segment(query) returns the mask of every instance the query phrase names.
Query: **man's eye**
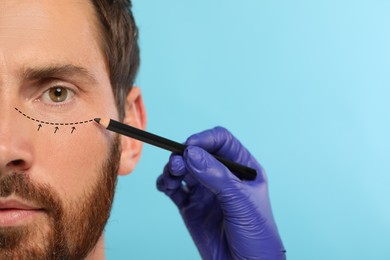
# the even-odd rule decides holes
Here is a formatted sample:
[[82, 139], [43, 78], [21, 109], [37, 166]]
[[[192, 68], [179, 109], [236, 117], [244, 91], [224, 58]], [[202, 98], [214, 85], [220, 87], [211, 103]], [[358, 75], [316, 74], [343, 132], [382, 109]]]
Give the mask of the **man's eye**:
[[43, 95], [43, 97], [44, 101], [49, 102], [59, 103], [64, 102], [71, 98], [74, 94], [74, 92], [67, 88], [59, 86], [58, 86], [48, 89]]

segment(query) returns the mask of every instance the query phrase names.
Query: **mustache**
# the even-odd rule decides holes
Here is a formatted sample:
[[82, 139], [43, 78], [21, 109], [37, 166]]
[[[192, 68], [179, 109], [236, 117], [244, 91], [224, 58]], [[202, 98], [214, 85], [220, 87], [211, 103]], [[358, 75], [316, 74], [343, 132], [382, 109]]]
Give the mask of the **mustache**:
[[0, 178], [0, 198], [6, 198], [12, 195], [14, 195], [24, 200], [32, 202], [38, 205], [43, 208], [49, 212], [57, 211], [61, 208], [60, 201], [56, 195], [54, 191], [49, 185], [41, 184], [37, 184], [33, 183], [29, 177], [29, 175], [23, 172], [14, 172]]

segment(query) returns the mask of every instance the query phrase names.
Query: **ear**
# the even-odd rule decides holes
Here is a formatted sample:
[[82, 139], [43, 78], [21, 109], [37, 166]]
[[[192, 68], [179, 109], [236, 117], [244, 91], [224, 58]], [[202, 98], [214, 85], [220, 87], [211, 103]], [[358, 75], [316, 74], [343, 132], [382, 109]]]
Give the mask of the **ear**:
[[[140, 89], [137, 87], [133, 87], [129, 93], [126, 100], [125, 109], [125, 115], [123, 120], [123, 124], [124, 123], [143, 130], [146, 128], [146, 113]], [[136, 165], [140, 158], [142, 149], [142, 142], [132, 138], [121, 135], [121, 155], [118, 173], [118, 175], [126, 175], [131, 173], [134, 169]]]

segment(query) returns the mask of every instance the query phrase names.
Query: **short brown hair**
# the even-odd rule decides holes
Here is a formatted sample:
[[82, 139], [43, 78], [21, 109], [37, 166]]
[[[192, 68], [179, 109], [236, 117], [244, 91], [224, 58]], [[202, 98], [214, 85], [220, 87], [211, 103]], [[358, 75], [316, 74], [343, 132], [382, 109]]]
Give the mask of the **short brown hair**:
[[121, 121], [124, 116], [124, 109], [126, 98], [134, 83], [138, 70], [140, 62], [138, 40], [138, 30], [131, 9], [132, 5], [130, 0], [92, 0], [97, 16], [102, 35], [101, 40], [103, 50], [106, 56], [111, 84]]

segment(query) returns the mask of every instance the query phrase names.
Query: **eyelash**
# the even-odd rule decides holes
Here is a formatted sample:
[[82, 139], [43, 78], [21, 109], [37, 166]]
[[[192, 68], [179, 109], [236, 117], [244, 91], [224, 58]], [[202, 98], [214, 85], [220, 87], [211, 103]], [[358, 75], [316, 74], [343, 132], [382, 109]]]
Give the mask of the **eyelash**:
[[[51, 84], [51, 86], [45, 89], [42, 93], [38, 98], [37, 100], [44, 104], [44, 105], [52, 107], [62, 107], [71, 104], [74, 99], [74, 97], [77, 93], [76, 92], [73, 88], [68, 87], [63, 84]], [[51, 94], [48, 92], [56, 88], [61, 88], [67, 91], [68, 91], [68, 96], [65, 101], [61, 102], [55, 102], [51, 100], [50, 99], [49, 95]], [[69, 94], [70, 95], [72, 96], [69, 97]]]

